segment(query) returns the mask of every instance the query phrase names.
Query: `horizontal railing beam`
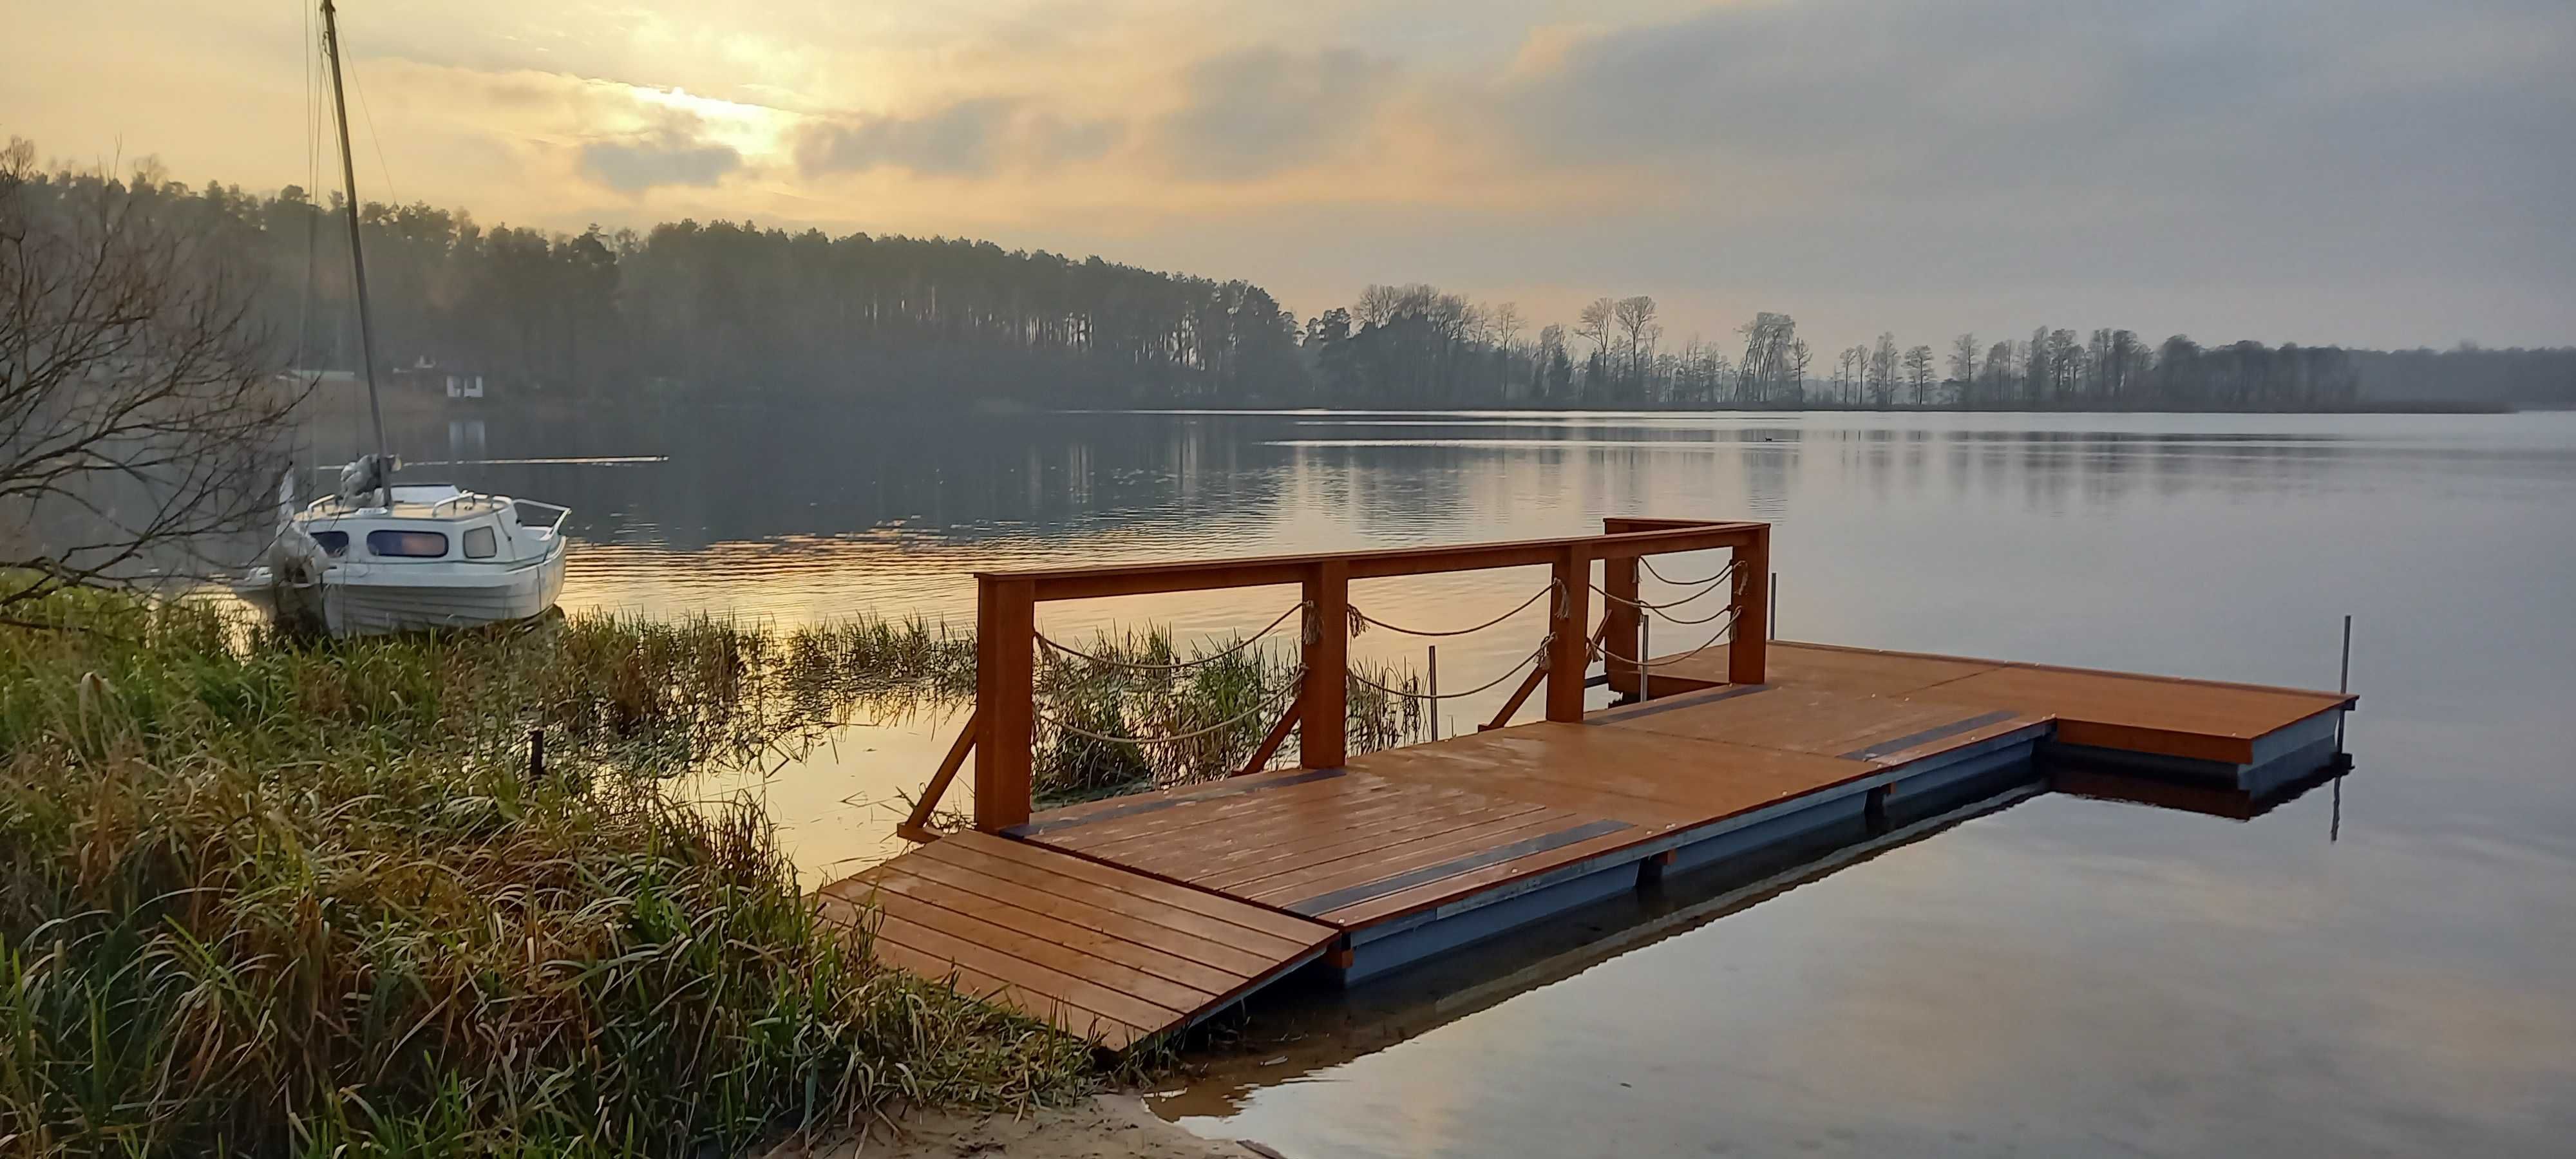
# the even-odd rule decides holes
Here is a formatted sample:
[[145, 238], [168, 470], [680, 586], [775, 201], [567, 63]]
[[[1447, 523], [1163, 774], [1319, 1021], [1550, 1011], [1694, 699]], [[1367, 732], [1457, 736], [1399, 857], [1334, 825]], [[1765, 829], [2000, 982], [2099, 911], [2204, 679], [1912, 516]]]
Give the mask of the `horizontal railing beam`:
[[1556, 564], [1568, 548], [1578, 548], [1590, 559], [1615, 559], [1747, 545], [1764, 523], [1657, 521], [1673, 526], [1611, 534], [1508, 542], [1216, 560], [1170, 561], [1096, 567], [978, 572], [978, 577], [1030, 582], [1038, 602], [1301, 583], [1316, 564], [1343, 560], [1352, 580]]

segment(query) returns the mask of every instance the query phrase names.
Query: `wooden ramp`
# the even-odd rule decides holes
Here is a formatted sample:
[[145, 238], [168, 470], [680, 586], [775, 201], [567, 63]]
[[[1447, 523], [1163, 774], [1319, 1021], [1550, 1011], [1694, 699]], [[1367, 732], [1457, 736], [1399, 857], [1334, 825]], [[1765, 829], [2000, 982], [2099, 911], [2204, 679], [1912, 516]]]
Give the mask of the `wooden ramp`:
[[1333, 927], [1023, 842], [967, 831], [921, 847], [820, 891], [823, 917], [873, 934], [873, 950], [881, 961], [918, 976], [952, 981], [960, 993], [1004, 1005], [1113, 1051], [1191, 1023], [1317, 956], [1339, 932]]

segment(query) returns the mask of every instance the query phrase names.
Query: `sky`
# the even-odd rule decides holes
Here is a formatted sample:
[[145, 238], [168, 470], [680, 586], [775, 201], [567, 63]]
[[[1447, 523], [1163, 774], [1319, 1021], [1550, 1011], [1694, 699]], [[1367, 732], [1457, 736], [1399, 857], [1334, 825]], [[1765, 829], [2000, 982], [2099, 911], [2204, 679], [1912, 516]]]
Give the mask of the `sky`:
[[[362, 196], [468, 208], [478, 221], [575, 231], [693, 217], [832, 231], [957, 236], [1265, 285], [1302, 317], [1351, 302], [1368, 283], [1425, 282], [1559, 323], [1596, 295], [1653, 294], [1671, 341], [1727, 338], [1757, 310], [1788, 311], [1820, 352], [1893, 330], [1904, 344], [2025, 335], [2037, 325], [2384, 347], [2576, 343], [2576, 4], [2565, 0], [1750, 0], [1735, 2], [1015, 0], [884, 3], [855, 0], [346, 0], [342, 8]], [[313, 149], [315, 61], [302, 0], [0, 0], [0, 134], [34, 139], [42, 155], [81, 166], [156, 157], [176, 179], [268, 189], [337, 178]]]

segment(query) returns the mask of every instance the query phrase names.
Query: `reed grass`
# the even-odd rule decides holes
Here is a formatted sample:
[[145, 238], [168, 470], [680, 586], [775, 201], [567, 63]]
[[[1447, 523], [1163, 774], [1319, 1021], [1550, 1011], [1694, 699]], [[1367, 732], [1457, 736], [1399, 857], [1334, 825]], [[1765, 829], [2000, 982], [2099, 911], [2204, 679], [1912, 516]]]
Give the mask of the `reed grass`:
[[[860, 624], [781, 635], [703, 619], [670, 624], [580, 617], [527, 630], [284, 647], [199, 606], [69, 591], [14, 614], [54, 628], [0, 627], [0, 1153], [31, 1156], [260, 1154], [557, 1156], [726, 1154], [782, 1128], [846, 1120], [891, 1100], [1007, 1106], [1070, 1096], [1095, 1077], [1084, 1045], [873, 964], [865, 949], [817, 926], [761, 814], [745, 803], [711, 810], [677, 804], [659, 790], [669, 773], [771, 753], [783, 738], [819, 733], [870, 691], [955, 687], [973, 652], [924, 625]], [[524, 730], [549, 729], [548, 776], [531, 782], [523, 761]]]
[[[1193, 645], [1185, 656], [1166, 631], [1152, 630], [1113, 635], [1103, 632], [1080, 646], [1080, 657], [1046, 649], [1036, 677], [1039, 717], [1032, 773], [1033, 788], [1041, 802], [1058, 803], [1221, 778], [1242, 771], [1291, 699], [1302, 672], [1294, 646], [1239, 647], [1240, 639], [1221, 639]], [[1428, 723], [1422, 699], [1389, 694], [1353, 679], [1347, 684], [1345, 729], [1348, 752], [1369, 752], [1420, 739]], [[1389, 668], [1361, 668], [1361, 674], [1398, 692], [1418, 692], [1418, 678]], [[1273, 761], [1295, 757], [1293, 735]]]

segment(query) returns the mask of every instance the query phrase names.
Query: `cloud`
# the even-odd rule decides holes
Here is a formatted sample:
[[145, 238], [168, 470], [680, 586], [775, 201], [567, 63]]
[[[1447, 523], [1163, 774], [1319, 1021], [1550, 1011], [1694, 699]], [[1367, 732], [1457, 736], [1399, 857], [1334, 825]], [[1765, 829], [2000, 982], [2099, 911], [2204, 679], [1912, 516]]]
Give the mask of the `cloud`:
[[587, 142], [579, 150], [579, 169], [584, 175], [614, 190], [637, 195], [655, 186], [674, 185], [709, 187], [743, 166], [743, 156], [733, 147], [703, 139], [703, 124], [695, 117], [673, 113], [651, 128], [641, 132]]
[[1112, 119], [1064, 120], [1016, 97], [978, 97], [961, 100], [913, 117], [885, 116], [833, 119], [808, 124], [797, 136], [795, 154], [798, 170], [809, 175], [897, 168], [928, 176], [983, 177], [1005, 167], [1043, 169], [1100, 156], [1116, 142], [1122, 128]]
[[1182, 175], [1223, 180], [1252, 179], [1313, 162], [1356, 134], [1395, 88], [1396, 65], [1349, 49], [1302, 50], [1262, 47], [1207, 58], [1189, 67], [1182, 79], [1183, 106], [1157, 123], [1157, 136], [1167, 162]]

